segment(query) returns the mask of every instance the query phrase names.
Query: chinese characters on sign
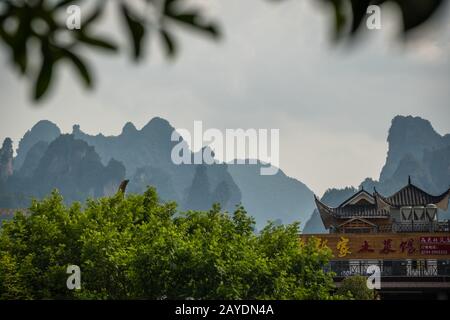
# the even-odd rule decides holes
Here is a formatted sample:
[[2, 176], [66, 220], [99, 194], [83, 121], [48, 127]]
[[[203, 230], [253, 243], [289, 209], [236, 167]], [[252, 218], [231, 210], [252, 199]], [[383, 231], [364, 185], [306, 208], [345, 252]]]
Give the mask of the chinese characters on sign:
[[450, 253], [450, 236], [437, 237], [435, 236], [429, 236], [425, 237], [420, 237], [420, 254], [439, 255], [449, 255]]
[[406, 241], [402, 241], [400, 245], [401, 251], [402, 253], [406, 251], [409, 254], [411, 254], [415, 252], [416, 250], [414, 247], [414, 239], [410, 238], [412, 239], [410, 239]]
[[390, 252], [395, 252], [394, 248], [393, 250], [392, 247], [392, 239], [387, 239], [383, 241], [383, 249], [380, 250], [380, 253], [387, 254], [392, 253]]
[[313, 237], [316, 245], [317, 249], [322, 249], [327, 248], [332, 251], [334, 258], [341, 259], [404, 259], [402, 258], [416, 259], [445, 258], [442, 256], [448, 256], [450, 260], [450, 235], [442, 234], [437, 234], [430, 236], [426, 234], [414, 234], [391, 234], [387, 235], [375, 234], [366, 234], [368, 235], [355, 234], [335, 235], [331, 234], [327, 235], [301, 236], [302, 241]]
[[349, 239], [344, 237], [340, 237], [340, 241], [337, 244], [337, 248], [339, 251], [339, 257], [344, 257], [351, 253], [349, 249]]
[[374, 252], [374, 249], [371, 248], [367, 240], [364, 240], [363, 244], [358, 252], [360, 253], [363, 252]]

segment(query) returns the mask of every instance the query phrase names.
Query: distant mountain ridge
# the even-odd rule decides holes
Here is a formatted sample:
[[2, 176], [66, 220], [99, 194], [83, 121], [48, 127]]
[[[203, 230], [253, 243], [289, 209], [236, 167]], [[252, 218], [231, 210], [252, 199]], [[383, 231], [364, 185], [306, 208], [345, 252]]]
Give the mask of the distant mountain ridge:
[[[260, 176], [261, 163], [254, 165], [223, 164], [205, 165], [175, 165], [171, 159], [171, 151], [175, 144], [185, 141], [170, 141], [174, 129], [166, 119], [153, 118], [140, 131], [129, 121], [118, 136], [91, 135], [84, 133], [78, 125], [74, 125], [72, 134], [62, 134], [56, 124], [46, 120], [39, 122], [28, 131], [20, 141], [17, 151], [17, 156], [13, 157], [12, 142], [6, 138], [0, 150], [0, 208], [14, 208], [28, 206], [32, 197], [42, 197], [56, 187], [68, 201], [82, 201], [87, 197], [97, 197], [114, 193], [122, 179], [129, 178], [128, 192], [142, 193], [148, 186], [155, 186], [163, 200], [175, 200], [179, 205], [180, 210], [207, 210], [217, 201], [225, 210], [232, 211], [240, 203], [256, 218], [257, 228], [261, 228], [268, 219], [280, 223], [301, 222], [305, 232], [325, 232], [314, 203], [313, 192], [302, 182], [285, 175], [282, 170], [272, 176]], [[416, 117], [394, 117], [388, 136], [389, 149], [385, 165], [381, 171], [379, 180], [365, 179], [358, 187], [371, 191], [375, 186], [380, 193], [388, 195], [403, 187], [410, 175], [416, 185], [431, 193], [438, 194], [447, 189], [450, 181], [450, 134], [442, 136], [435, 132], [429, 121]], [[355, 188], [327, 190], [321, 199], [326, 203], [334, 207], [356, 192]], [[450, 212], [440, 216], [449, 219]]]
[[95, 150], [84, 141], [75, 139], [73, 135], [61, 135], [49, 143], [39, 140], [28, 152], [22, 166], [7, 178], [0, 187], [0, 208], [21, 208], [29, 206], [31, 198], [41, 198], [47, 195], [56, 188], [63, 194], [66, 202], [83, 201], [87, 198], [113, 194], [117, 188], [118, 183], [125, 178], [125, 169], [123, 165], [113, 159], [105, 167], [101, 162], [99, 157]]
[[450, 146], [450, 133], [442, 136], [436, 132], [429, 121], [419, 117], [405, 116], [397, 116], [392, 120], [392, 124], [387, 138], [389, 148], [388, 150], [386, 162], [380, 174], [379, 181], [384, 182], [392, 178], [399, 167], [400, 162], [406, 158], [415, 159], [420, 162], [431, 152]]
[[208, 196], [205, 192], [201, 206], [198, 200], [195, 206], [191, 203], [192, 199], [188, 195], [193, 193], [192, 188], [198, 165], [175, 165], [171, 158], [171, 153], [174, 146], [180, 142], [170, 140], [174, 129], [165, 118], [154, 117], [139, 131], [131, 122], [127, 122], [118, 136], [105, 136], [101, 134], [94, 136], [86, 134], [80, 130], [79, 125], [74, 125], [72, 134], [77, 138], [85, 141], [96, 149], [104, 164], [111, 159], [116, 159], [124, 164], [127, 172], [126, 176], [130, 179], [129, 192], [143, 192], [147, 186], [152, 185], [156, 187], [162, 199], [176, 201], [180, 206], [182, 210], [193, 209], [209, 209], [213, 198], [220, 198], [222, 207], [227, 210], [232, 211], [241, 200], [240, 190], [235, 184], [228, 172], [226, 165], [205, 166], [205, 171], [208, 181], [203, 182], [208, 185], [207, 194], [221, 191], [216, 191], [220, 183], [223, 187], [223, 195]]
[[22, 166], [23, 162], [24, 162], [28, 152], [36, 143], [41, 142], [45, 142], [49, 143], [58, 137], [61, 133], [61, 132], [57, 125], [47, 120], [42, 120], [37, 123], [29, 130], [25, 133], [23, 137], [19, 142], [16, 158], [15, 156], [14, 161], [14, 169], [19, 170]]
[[[174, 129], [167, 120], [157, 117], [152, 119], [140, 131], [130, 122], [125, 124], [120, 134], [116, 136], [90, 135], [83, 132], [79, 125], [74, 125], [71, 135], [62, 135], [56, 124], [46, 120], [38, 122], [21, 140], [14, 163], [14, 174], [5, 180], [6, 187], [0, 187], [0, 207], [10, 207], [27, 206], [31, 196], [42, 197], [54, 187], [58, 187], [65, 198], [71, 201], [90, 196], [96, 197], [109, 194], [118, 186], [120, 178], [131, 179], [126, 191], [140, 193], [150, 186], [155, 186], [162, 200], [174, 200], [179, 204], [180, 210], [209, 210], [213, 203], [220, 203], [225, 210], [232, 211], [241, 203], [256, 220], [259, 229], [269, 220], [288, 223], [299, 219], [304, 224], [313, 207], [313, 193], [306, 185], [285, 175], [281, 170], [274, 176], [260, 176], [259, 165], [231, 165], [225, 164], [203, 165], [175, 165], [171, 159], [172, 148], [181, 141], [170, 141]], [[80, 151], [69, 153], [64, 158], [64, 152], [67, 148]], [[83, 168], [88, 174], [84, 176], [74, 168]], [[99, 176], [107, 176], [109, 172], [109, 179], [98, 179]], [[62, 153], [55, 152], [55, 143], [58, 147]], [[33, 185], [35, 188], [25, 188], [24, 185]], [[72, 175], [76, 171], [80, 179]]]
[[243, 197], [243, 205], [250, 213], [255, 212], [265, 220], [278, 220], [279, 223], [287, 224], [296, 221], [300, 221], [302, 229], [308, 219], [310, 214], [314, 207], [314, 192], [299, 180], [289, 177], [280, 169], [275, 175], [260, 175], [260, 168], [264, 165], [257, 161], [257, 165], [247, 166], [234, 164], [229, 166], [229, 170], [233, 178], [240, 187]]

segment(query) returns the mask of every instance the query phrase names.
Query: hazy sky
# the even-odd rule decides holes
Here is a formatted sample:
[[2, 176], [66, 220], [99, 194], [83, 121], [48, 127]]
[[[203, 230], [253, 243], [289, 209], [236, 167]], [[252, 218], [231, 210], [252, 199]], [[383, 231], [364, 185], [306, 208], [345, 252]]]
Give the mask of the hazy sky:
[[[219, 17], [224, 27], [225, 37], [218, 44], [201, 36], [177, 32], [182, 52], [173, 63], [162, 59], [157, 41], [151, 41], [146, 62], [137, 65], [130, 63], [124, 52], [120, 57], [93, 53], [97, 84], [93, 92], [83, 90], [74, 75], [66, 69], [60, 72], [51, 96], [38, 106], [30, 102], [28, 84], [17, 76], [8, 65], [5, 51], [1, 50], [0, 94], [1, 98], [0, 139], [10, 136], [15, 142], [40, 119], [52, 120], [65, 132], [71, 132], [73, 124], [80, 124], [82, 130], [89, 133], [119, 134], [124, 124], [131, 120], [139, 129], [155, 116], [166, 118], [176, 128], [192, 129], [194, 120], [202, 120], [206, 128], [280, 128], [280, 166], [289, 175], [299, 179], [320, 195], [328, 188], [359, 184], [366, 177], [377, 178], [385, 160], [387, 149], [386, 139], [391, 120], [396, 114], [422, 116], [430, 121], [441, 135], [450, 132], [449, 112], [450, 90], [450, 14], [446, 7], [446, 17], [406, 44], [402, 44], [395, 38], [399, 13], [394, 10], [382, 12], [382, 30], [368, 32], [357, 46], [351, 49], [333, 46], [329, 38], [331, 13], [314, 4], [314, 0], [288, 0], [275, 4], [262, 0], [198, 0], [210, 15]], [[114, 20], [112, 11], [104, 29], [115, 35], [119, 32], [112, 27]]]

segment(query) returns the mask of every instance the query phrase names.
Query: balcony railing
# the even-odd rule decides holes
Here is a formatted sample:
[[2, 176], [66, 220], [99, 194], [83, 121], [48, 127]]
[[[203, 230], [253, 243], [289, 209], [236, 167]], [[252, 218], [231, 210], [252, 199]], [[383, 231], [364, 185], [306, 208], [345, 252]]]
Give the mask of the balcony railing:
[[412, 221], [410, 222], [395, 222], [390, 225], [382, 226], [378, 227], [378, 232], [393, 232], [397, 233], [406, 232], [450, 232], [450, 221], [440, 222], [418, 222]]
[[327, 269], [325, 270], [334, 272], [336, 277], [346, 277], [354, 275], [359, 275], [368, 276], [367, 270], [370, 265], [377, 265], [380, 269], [382, 277], [450, 277], [450, 260], [434, 260], [430, 261], [422, 260], [416, 261], [394, 260], [386, 260], [384, 261], [373, 261], [369, 262], [365, 261], [331, 261]]

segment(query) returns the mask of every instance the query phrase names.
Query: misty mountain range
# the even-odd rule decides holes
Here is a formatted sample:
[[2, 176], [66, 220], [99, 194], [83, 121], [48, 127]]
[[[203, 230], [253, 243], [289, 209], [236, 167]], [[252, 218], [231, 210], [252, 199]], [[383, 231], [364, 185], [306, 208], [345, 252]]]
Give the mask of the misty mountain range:
[[[44, 197], [56, 188], [60, 191], [67, 203], [84, 200], [89, 197], [98, 197], [114, 194], [123, 179], [130, 179], [127, 193], [141, 193], [149, 186], [155, 186], [162, 200], [173, 200], [177, 202], [180, 210], [209, 210], [213, 203], [220, 203], [225, 210], [232, 211], [241, 203], [256, 220], [258, 230], [270, 219], [279, 223], [289, 223], [296, 221], [306, 222], [305, 232], [323, 232], [324, 228], [315, 208], [313, 192], [302, 182], [287, 176], [280, 170], [274, 176], [260, 176], [261, 162], [255, 165], [219, 164], [209, 165], [187, 164], [175, 165], [171, 160], [171, 150], [179, 142], [170, 141], [174, 129], [167, 120], [155, 117], [139, 130], [131, 123], [126, 123], [118, 136], [90, 135], [83, 132], [78, 125], [74, 125], [71, 134], [63, 134], [56, 124], [45, 120], [39, 122], [23, 135], [13, 158], [12, 140], [6, 138], [0, 150], [0, 208], [23, 208], [29, 206], [31, 199]], [[436, 133], [429, 122], [420, 118], [398, 116], [393, 120], [388, 139], [389, 149], [386, 162], [378, 181], [367, 179], [359, 185], [371, 191], [375, 185], [379, 192], [388, 194], [397, 190], [405, 184], [409, 174], [413, 177], [414, 183], [428, 191], [437, 194], [448, 188], [450, 180], [450, 135], [442, 136]], [[358, 190], [350, 187], [345, 189], [329, 189], [321, 199], [330, 205], [337, 205]]]
[[171, 141], [171, 136], [174, 129], [165, 119], [154, 118], [139, 131], [131, 122], [126, 124], [118, 136], [90, 135], [83, 132], [78, 125], [74, 125], [71, 134], [62, 134], [57, 125], [49, 121], [40, 121], [27, 132], [20, 141], [14, 158], [10, 141], [4, 145], [1, 152], [7, 154], [0, 164], [0, 173], [4, 172], [0, 182], [0, 208], [22, 208], [28, 206], [32, 197], [42, 198], [56, 188], [61, 192], [67, 203], [82, 201], [88, 197], [96, 197], [114, 194], [123, 179], [130, 179], [127, 192], [133, 193], [141, 193], [149, 186], [155, 186], [162, 200], [175, 200], [179, 205], [180, 210], [209, 210], [213, 203], [220, 203], [225, 210], [232, 211], [241, 203], [255, 218], [259, 229], [269, 220], [275, 220], [279, 223], [290, 223], [297, 220], [305, 222], [313, 208], [313, 192], [298, 180], [288, 177], [280, 170], [273, 176], [260, 176], [260, 163], [253, 165], [233, 165], [223, 164], [205, 165], [189, 164], [174, 165], [171, 159], [171, 150], [178, 142]]

